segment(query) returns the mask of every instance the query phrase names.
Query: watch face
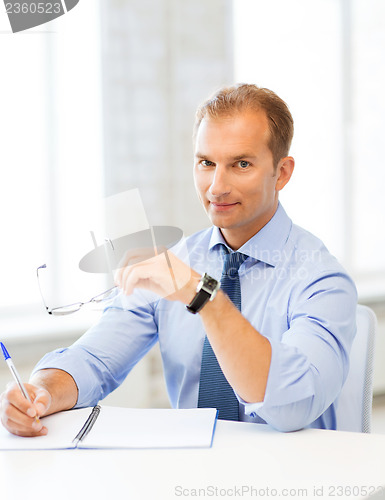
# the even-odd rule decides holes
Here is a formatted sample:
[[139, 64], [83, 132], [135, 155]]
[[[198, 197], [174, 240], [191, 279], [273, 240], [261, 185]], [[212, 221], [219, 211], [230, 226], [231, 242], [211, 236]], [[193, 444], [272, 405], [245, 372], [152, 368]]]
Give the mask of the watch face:
[[209, 275], [205, 274], [204, 278], [203, 282], [204, 281], [203, 285], [207, 290], [212, 291], [216, 288], [218, 283], [215, 279], [210, 277]]
[[214, 279], [210, 277], [209, 277], [206, 282], [206, 286], [210, 288], [215, 288], [215, 287], [217, 283], [218, 282]]

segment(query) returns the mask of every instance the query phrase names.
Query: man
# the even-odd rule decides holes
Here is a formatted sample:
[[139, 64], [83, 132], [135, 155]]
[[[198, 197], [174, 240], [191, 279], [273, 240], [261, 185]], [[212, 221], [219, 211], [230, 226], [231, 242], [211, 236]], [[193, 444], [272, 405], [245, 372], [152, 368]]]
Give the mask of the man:
[[[100, 321], [72, 346], [47, 355], [40, 361], [27, 386], [34, 404], [28, 403], [13, 385], [2, 395], [1, 420], [10, 432], [27, 436], [44, 434], [48, 431], [32, 417], [71, 408], [93, 405], [119, 385], [136, 362], [159, 340], [169, 395], [173, 407], [217, 406], [221, 418], [227, 418], [229, 405], [236, 419], [269, 424], [284, 432], [305, 427], [336, 428], [335, 405], [348, 371], [348, 357], [355, 330], [356, 291], [354, 285], [343, 269], [317, 238], [292, 223], [278, 201], [279, 191], [290, 181], [295, 161], [288, 155], [293, 133], [293, 120], [286, 105], [274, 92], [251, 85], [242, 84], [220, 90], [198, 109], [194, 131], [194, 179], [198, 195], [214, 227], [191, 236], [187, 241], [189, 265], [179, 251], [164, 253], [132, 265], [123, 265], [116, 277], [121, 293], [105, 311]], [[230, 260], [234, 269], [221, 271]], [[204, 290], [196, 291], [200, 282]]]

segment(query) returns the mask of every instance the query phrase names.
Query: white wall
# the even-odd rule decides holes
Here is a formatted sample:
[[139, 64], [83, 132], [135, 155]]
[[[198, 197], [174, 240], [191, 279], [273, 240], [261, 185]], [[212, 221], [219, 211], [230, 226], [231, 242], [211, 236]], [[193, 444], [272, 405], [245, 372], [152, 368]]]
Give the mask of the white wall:
[[169, 224], [178, 226], [188, 234], [207, 225], [208, 221], [195, 195], [192, 176], [193, 161], [191, 136], [195, 110], [198, 104], [217, 88], [233, 80], [231, 0], [189, 0], [127, 1], [110, 0], [103, 4], [102, 20], [103, 26], [103, 82], [106, 194], [110, 195], [134, 187], [139, 187], [150, 224]]

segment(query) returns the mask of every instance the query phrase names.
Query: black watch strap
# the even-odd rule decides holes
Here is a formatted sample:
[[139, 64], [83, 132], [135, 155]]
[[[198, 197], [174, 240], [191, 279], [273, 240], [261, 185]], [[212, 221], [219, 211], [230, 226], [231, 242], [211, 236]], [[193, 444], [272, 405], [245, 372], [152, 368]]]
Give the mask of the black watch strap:
[[192, 300], [190, 304], [186, 308], [190, 313], [195, 314], [199, 312], [209, 300], [213, 300], [217, 292], [220, 287], [220, 283], [215, 279], [211, 277], [206, 273], [204, 273], [197, 287], [195, 296]]
[[212, 294], [202, 289], [195, 295], [195, 296], [189, 305], [185, 306], [190, 313], [194, 314], [198, 313], [209, 300]]

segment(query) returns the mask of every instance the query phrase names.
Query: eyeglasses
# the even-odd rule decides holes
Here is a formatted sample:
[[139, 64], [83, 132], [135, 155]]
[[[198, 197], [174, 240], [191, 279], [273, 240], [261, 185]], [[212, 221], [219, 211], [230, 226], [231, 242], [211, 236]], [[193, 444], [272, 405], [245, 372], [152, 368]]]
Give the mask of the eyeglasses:
[[92, 303], [97, 304], [102, 302], [112, 297], [114, 291], [118, 288], [115, 286], [95, 296], [89, 300], [85, 302], [78, 302], [70, 304], [63, 306], [57, 307], [50, 309], [46, 304], [42, 292], [40, 284], [39, 271], [42, 269], [46, 269], [46, 263], [37, 268], [37, 276], [40, 294], [43, 302], [48, 314], [53, 315], [61, 316], [71, 314], [76, 312], [80, 310], [85, 304]]

